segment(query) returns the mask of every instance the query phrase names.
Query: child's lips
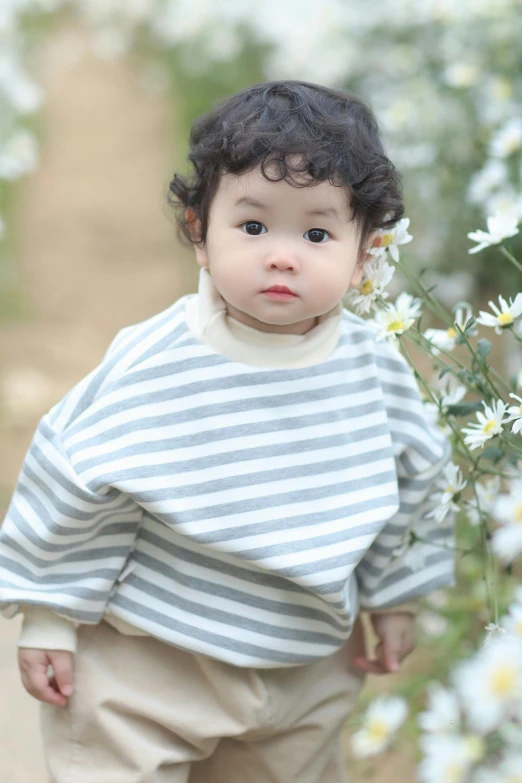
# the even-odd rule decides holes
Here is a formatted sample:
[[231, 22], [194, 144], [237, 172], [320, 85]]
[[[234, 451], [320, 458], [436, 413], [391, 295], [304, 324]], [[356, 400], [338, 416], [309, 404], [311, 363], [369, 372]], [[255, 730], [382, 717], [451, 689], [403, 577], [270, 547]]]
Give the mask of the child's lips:
[[296, 297], [296, 295], [290, 292], [284, 292], [269, 290], [261, 292], [272, 299], [286, 300], [290, 300]]
[[291, 299], [297, 296], [295, 293], [285, 286], [274, 286], [261, 292], [271, 298], [278, 299]]

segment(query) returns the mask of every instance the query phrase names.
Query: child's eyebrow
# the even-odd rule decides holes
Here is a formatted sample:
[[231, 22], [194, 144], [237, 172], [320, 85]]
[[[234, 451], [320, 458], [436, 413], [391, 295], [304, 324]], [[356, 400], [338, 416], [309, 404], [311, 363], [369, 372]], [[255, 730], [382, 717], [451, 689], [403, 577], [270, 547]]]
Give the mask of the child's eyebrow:
[[[340, 221], [340, 217], [338, 211], [332, 207], [328, 207], [330, 208], [316, 209], [309, 210], [304, 213], [308, 216], [321, 216], [330, 217], [336, 220]], [[241, 197], [234, 203], [234, 207], [243, 206], [249, 206], [261, 209], [268, 209], [267, 205], [248, 197]]]

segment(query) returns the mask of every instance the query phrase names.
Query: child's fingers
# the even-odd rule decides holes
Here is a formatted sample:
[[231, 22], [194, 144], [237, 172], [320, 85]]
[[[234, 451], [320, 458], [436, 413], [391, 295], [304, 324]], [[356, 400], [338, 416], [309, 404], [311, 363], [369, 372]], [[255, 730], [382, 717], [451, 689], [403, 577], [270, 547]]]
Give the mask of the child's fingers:
[[72, 656], [71, 652], [59, 650], [48, 651], [48, 656], [54, 672], [55, 681], [58, 689], [64, 696], [68, 696], [72, 694], [73, 690], [73, 677]]
[[[22, 683], [24, 687], [30, 695], [41, 701], [60, 706], [66, 706], [67, 698], [60, 692], [55, 677], [51, 679], [48, 673], [49, 666], [52, 665], [51, 655], [57, 652], [43, 650], [20, 648], [18, 654], [18, 660]], [[72, 656], [72, 654], [59, 651], [64, 655]]]
[[371, 661], [365, 658], [355, 657], [352, 662], [355, 667], [362, 671], [367, 673], [378, 674], [384, 674], [389, 673], [387, 669], [383, 665], [380, 661], [376, 660]]
[[61, 706], [65, 706], [67, 700], [61, 693], [53, 688], [47, 673], [48, 662], [36, 663], [29, 668], [22, 672], [22, 683], [29, 694], [40, 701]]
[[377, 658], [388, 672], [397, 672], [400, 668], [400, 662], [402, 659], [401, 648], [397, 641], [392, 639], [379, 643], [375, 650]]

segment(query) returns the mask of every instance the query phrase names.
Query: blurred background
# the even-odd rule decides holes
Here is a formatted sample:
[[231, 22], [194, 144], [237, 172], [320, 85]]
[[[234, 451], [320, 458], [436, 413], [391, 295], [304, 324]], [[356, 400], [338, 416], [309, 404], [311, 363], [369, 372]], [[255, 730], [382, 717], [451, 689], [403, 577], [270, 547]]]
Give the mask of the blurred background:
[[[377, 113], [388, 155], [403, 174], [407, 215], [414, 238], [401, 255], [424, 279], [448, 308], [465, 299], [476, 309], [522, 290], [520, 275], [495, 248], [470, 256], [467, 232], [486, 227], [486, 217], [498, 211], [522, 216], [522, 4], [520, 0], [322, 0], [220, 0], [0, 0], [0, 512], [5, 511], [24, 456], [40, 416], [98, 363], [118, 328], [147, 318], [197, 287], [198, 269], [191, 250], [178, 244], [173, 217], [165, 203], [168, 184], [175, 170], [183, 170], [191, 121], [219, 99], [249, 85], [273, 79], [296, 78], [349, 89], [365, 98]], [[418, 707], [428, 679], [443, 678], [452, 660], [471, 649], [471, 640], [487, 621], [479, 564], [468, 558], [461, 571], [468, 578], [465, 593], [431, 595], [419, 619], [419, 645], [399, 676], [368, 678], [360, 709], [379, 691], [400, 692]], [[36, 705], [19, 684], [14, 647], [20, 618], [0, 626], [0, 675], [3, 689], [0, 734], [9, 753], [0, 753], [0, 779], [16, 783], [47, 783], [38, 738]], [[346, 726], [347, 765], [354, 781], [415, 781], [415, 726], [412, 718], [403, 728], [399, 745], [372, 761], [350, 759], [348, 738], [358, 716]], [[521, 354], [503, 338], [496, 361], [506, 375], [520, 368]], [[389, 288], [392, 298], [408, 286], [397, 272]], [[505, 244], [520, 260], [521, 235]], [[427, 315], [422, 326], [443, 327]]]

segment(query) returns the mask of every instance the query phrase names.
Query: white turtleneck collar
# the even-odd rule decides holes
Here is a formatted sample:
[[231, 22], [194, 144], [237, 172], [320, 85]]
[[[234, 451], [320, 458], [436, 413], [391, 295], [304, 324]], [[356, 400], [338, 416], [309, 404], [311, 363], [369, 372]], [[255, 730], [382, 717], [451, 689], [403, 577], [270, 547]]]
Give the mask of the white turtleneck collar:
[[342, 317], [342, 303], [338, 304], [337, 308], [327, 315], [319, 316], [317, 324], [308, 332], [301, 335], [263, 332], [247, 325], [228, 315], [225, 301], [214, 284], [207, 266], [200, 269], [198, 293], [188, 298], [185, 309], [187, 325], [193, 335], [217, 352], [232, 360], [257, 366], [277, 368], [294, 368], [310, 366], [326, 359], [332, 352], [340, 340]]

